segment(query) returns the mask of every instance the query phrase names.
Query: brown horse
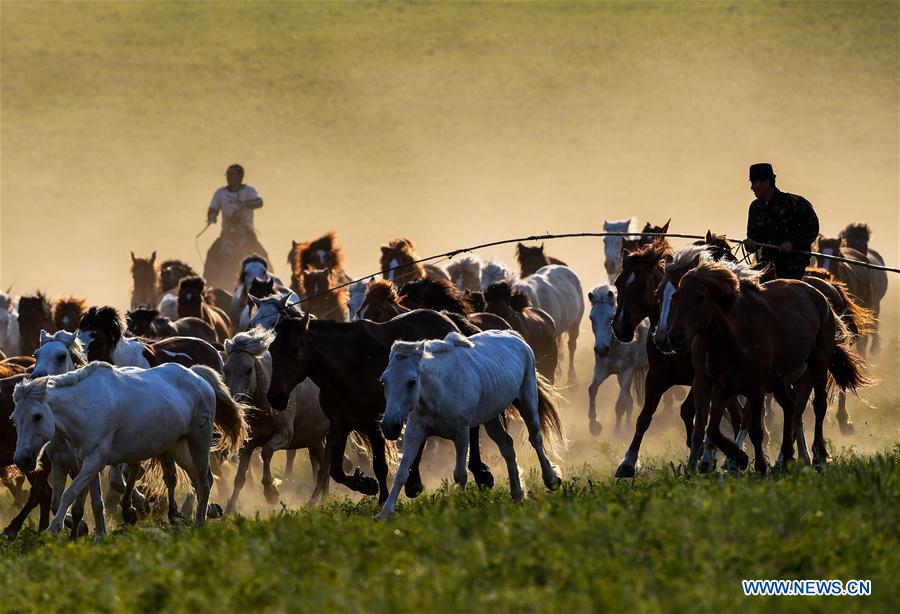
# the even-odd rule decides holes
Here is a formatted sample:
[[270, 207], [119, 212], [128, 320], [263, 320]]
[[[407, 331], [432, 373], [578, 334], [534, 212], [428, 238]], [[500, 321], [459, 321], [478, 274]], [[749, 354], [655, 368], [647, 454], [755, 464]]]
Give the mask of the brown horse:
[[520, 277], [523, 278], [533, 274], [542, 267], [553, 264], [558, 265], [567, 266], [564, 262], [558, 259], [548, 256], [544, 252], [544, 243], [536, 247], [530, 247], [518, 242], [516, 248], [516, 257], [520, 267]]
[[298, 285], [301, 289], [299, 295], [303, 300], [302, 307], [321, 320], [348, 321], [347, 303], [349, 302], [349, 290], [345, 287], [329, 291], [329, 289], [341, 284], [333, 269], [306, 269], [300, 272]]
[[401, 305], [396, 286], [388, 280], [373, 280], [368, 284], [364, 299], [355, 316], [359, 319], [365, 319], [377, 323], [384, 323], [403, 313], [408, 313], [410, 309]]
[[719, 428], [726, 401], [740, 393], [748, 399], [745, 410], [750, 420], [750, 436], [755, 452], [755, 469], [763, 474], [769, 470], [762, 446], [763, 434], [762, 425], [764, 396], [767, 390], [779, 391], [794, 401], [785, 405], [785, 426], [780, 457], [786, 462], [793, 458], [793, 447], [803, 410], [811, 392], [815, 391], [813, 403], [816, 419], [813, 453], [815, 462], [824, 463], [828, 459], [823, 430], [829, 372], [840, 389], [854, 389], [871, 383], [862, 372], [863, 361], [853, 349], [848, 331], [823, 295], [804, 281], [775, 280], [761, 286], [754, 278], [739, 279], [729, 266], [713, 262], [702, 262], [683, 276], [675, 292], [665, 286], [662, 310], [654, 341], [670, 351], [689, 351], [695, 367], [693, 390], [696, 410], [689, 468], [696, 466], [705, 429], [709, 439], [742, 469], [749, 464], [749, 458], [735, 443], [722, 435]]
[[[332, 271], [338, 284], [343, 284], [351, 281], [344, 269], [344, 263], [345, 257], [342, 248], [337, 244], [336, 233], [332, 231], [314, 240], [305, 242], [292, 242], [292, 248], [288, 255], [288, 262], [291, 266], [292, 276], [292, 284], [299, 279], [301, 272], [310, 269], [327, 269]], [[292, 289], [299, 294], [303, 293], [292, 285]]]
[[656, 236], [661, 233], [663, 234], [668, 232], [669, 226], [671, 221], [671, 217], [663, 226], [655, 226], [647, 222], [643, 228], [639, 240], [639, 244], [644, 245], [649, 244], [661, 237]]
[[229, 338], [231, 329], [231, 321], [225, 311], [219, 307], [207, 303], [205, 295], [205, 280], [201, 277], [193, 276], [182, 279], [179, 283], [178, 304], [178, 318], [195, 317], [200, 319], [212, 326], [216, 333], [218, 342], [222, 343]]
[[[876, 323], [872, 330], [870, 348], [872, 352], [877, 352], [880, 346], [877, 320], [880, 314], [880, 303], [886, 294], [888, 282], [886, 271], [871, 269], [818, 256], [818, 266], [827, 270], [838, 280], [846, 284], [849, 291], [856, 298], [859, 305], [872, 311], [876, 319]], [[817, 247], [818, 252], [828, 255], [834, 255], [884, 266], [884, 259], [876, 252], [868, 248], [869, 233], [868, 226], [864, 225], [849, 225], [842, 234], [852, 238], [856, 246], [865, 246], [868, 251], [859, 251], [845, 244], [844, 239], [820, 238]], [[860, 352], [866, 353], [866, 337], [861, 337], [859, 341]]]
[[488, 287], [484, 293], [486, 311], [504, 319], [516, 331], [520, 333], [534, 353], [536, 370], [553, 383], [559, 358], [555, 324], [550, 316], [542, 310], [533, 308], [527, 295], [519, 291], [513, 291], [509, 282], [496, 282]]
[[431, 264], [414, 263], [419, 257], [415, 251], [415, 247], [412, 241], [406, 238], [397, 238], [389, 241], [387, 245], [381, 246], [381, 256], [379, 265], [382, 271], [383, 278], [391, 281], [399, 287], [409, 282], [424, 278], [449, 280], [447, 273], [441, 268]]
[[475, 312], [471, 305], [455, 286], [448, 280], [435, 280], [426, 278], [405, 284], [399, 291], [400, 304], [409, 309], [430, 309], [460, 316], [464, 316], [468, 322], [482, 330], [507, 330], [511, 328], [510, 324], [502, 318], [492, 313], [480, 312]]
[[193, 337], [204, 340], [215, 347], [218, 343], [216, 332], [207, 322], [195, 317], [181, 318], [173, 322], [168, 318], [161, 316], [156, 309], [140, 308], [126, 312], [126, 323], [128, 332], [134, 336], [152, 339], [160, 339], [179, 336], [184, 337]]
[[[25, 474], [31, 486], [28, 498], [20, 512], [3, 531], [2, 535], [14, 541], [28, 516], [34, 508], [40, 506], [39, 530], [44, 530], [49, 524], [50, 502], [51, 493], [49, 487], [49, 464], [45, 465], [45, 454], [37, 471]], [[17, 439], [17, 433], [10, 417], [14, 408], [13, 393], [15, 386], [26, 378], [26, 374], [20, 374], [0, 380], [0, 467], [5, 467], [13, 465]]]
[[717, 234], [708, 229], [705, 239], [697, 241], [692, 245], [704, 246], [711, 255], [713, 259], [717, 261], [736, 262], [737, 259], [733, 252], [725, 234]]
[[56, 332], [53, 322], [51, 302], [41, 293], [39, 292], [32, 296], [24, 296], [19, 299], [18, 311], [19, 311], [18, 321], [20, 336], [20, 342], [19, 355], [31, 355], [40, 345], [40, 333], [42, 329], [51, 332]]
[[183, 278], [197, 275], [196, 271], [188, 264], [182, 260], [172, 259], [161, 262], [159, 273], [159, 287], [160, 293], [171, 292], [177, 292], [178, 285]]
[[[385, 408], [384, 391], [379, 379], [387, 365], [390, 349], [395, 340], [420, 340], [440, 338], [460, 329], [446, 316], [430, 310], [417, 310], [399, 316], [381, 325], [364, 319], [346, 323], [311, 320], [308, 313], [303, 317], [282, 317], [276, 327], [276, 337], [270, 348], [272, 360], [272, 378], [267, 398], [274, 410], [283, 411], [294, 388], [308, 377], [320, 387], [319, 401], [330, 424], [327, 436], [331, 476], [336, 482], [356, 491], [369, 495], [378, 494], [382, 504], [387, 496], [387, 465], [385, 457], [385, 439], [380, 427], [380, 420]], [[366, 476], [358, 469], [349, 477], [343, 470], [343, 456], [350, 431], [356, 431], [368, 438], [373, 454], [373, 466], [377, 480]], [[472, 435], [469, 467], [479, 485], [492, 485], [494, 480], [486, 465], [481, 464], [476, 426]], [[419, 456], [411, 469], [405, 490], [408, 496], [415, 496], [423, 489], [418, 469]]]
[[155, 306], [158, 302], [160, 293], [159, 280], [159, 273], [156, 267], [156, 251], [154, 251], [149, 258], [136, 257], [131, 251], [131, 258], [132, 290], [130, 306], [132, 310], [142, 306]]
[[73, 332], [76, 330], [81, 317], [87, 309], [87, 300], [70, 295], [68, 296], [59, 298], [53, 303], [52, 312], [55, 330], [64, 330], [68, 332]]

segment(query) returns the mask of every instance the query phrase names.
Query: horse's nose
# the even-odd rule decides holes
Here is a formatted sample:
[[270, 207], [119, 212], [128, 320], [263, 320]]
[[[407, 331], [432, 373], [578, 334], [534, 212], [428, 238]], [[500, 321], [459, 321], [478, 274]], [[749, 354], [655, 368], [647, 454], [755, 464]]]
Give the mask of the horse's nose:
[[389, 420], [383, 420], [381, 424], [381, 429], [385, 438], [389, 440], [395, 440], [399, 439], [401, 432], [401, 427], [400, 423]]
[[669, 345], [671, 349], [677, 352], [683, 351], [687, 346], [687, 339], [683, 332], [679, 331], [673, 331], [668, 337]]
[[36, 458], [30, 454], [16, 454], [14, 457], [14, 462], [19, 469], [25, 472], [32, 472], [36, 467]]
[[608, 356], [611, 348], [607, 345], [594, 345], [594, 351], [597, 356], [604, 358]]

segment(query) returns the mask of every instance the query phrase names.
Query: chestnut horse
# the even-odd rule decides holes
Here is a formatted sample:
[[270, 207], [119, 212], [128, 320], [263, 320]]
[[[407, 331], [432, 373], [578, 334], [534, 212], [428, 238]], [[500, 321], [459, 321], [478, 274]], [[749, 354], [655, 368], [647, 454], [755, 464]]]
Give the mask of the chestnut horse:
[[131, 310], [143, 306], [155, 306], [159, 299], [160, 291], [158, 273], [156, 266], [156, 250], [147, 258], [135, 257], [134, 252], [130, 252], [132, 264], [131, 269], [132, 279]]
[[364, 299], [355, 315], [356, 319], [366, 319], [378, 323], [384, 323], [403, 313], [408, 313], [410, 309], [400, 305], [400, 299], [395, 285], [388, 280], [372, 280], [367, 286]]
[[207, 303], [205, 295], [206, 286], [204, 278], [196, 276], [183, 278], [179, 283], [178, 302], [178, 318], [195, 317], [200, 319], [210, 325], [215, 330], [218, 342], [223, 343], [230, 335], [231, 325], [230, 318], [222, 308]]
[[349, 290], [345, 287], [329, 291], [329, 289], [341, 284], [341, 282], [334, 269], [305, 269], [300, 272], [295, 285], [300, 288], [299, 294], [303, 298], [302, 307], [311, 313], [318, 319], [344, 322], [350, 320], [347, 308], [349, 300]]
[[291, 266], [292, 278], [292, 289], [302, 296], [302, 286], [299, 279], [302, 272], [309, 269], [326, 269], [332, 271], [337, 284], [341, 285], [352, 281], [344, 269], [344, 254], [342, 248], [337, 244], [336, 233], [332, 231], [314, 240], [300, 243], [292, 241], [292, 248], [288, 255], [288, 262]]
[[544, 311], [533, 307], [528, 296], [519, 290], [513, 290], [509, 282], [498, 282], [490, 285], [484, 293], [485, 310], [505, 320], [516, 331], [520, 333], [535, 355], [535, 364], [538, 372], [553, 383], [559, 358], [556, 329], [552, 318]]
[[702, 261], [684, 275], [675, 290], [667, 281], [664, 289], [660, 320], [653, 338], [656, 343], [669, 351], [690, 353], [696, 371], [692, 391], [697, 406], [688, 468], [692, 468], [698, 460], [704, 434], [740, 468], [746, 468], [750, 459], [735, 443], [722, 435], [719, 426], [727, 400], [740, 393], [747, 398], [746, 412], [750, 422], [749, 434], [755, 450], [755, 469], [762, 474], [769, 470], [763, 449], [762, 411], [766, 390], [774, 390], [793, 397], [793, 403], [783, 404], [786, 419], [780, 457], [786, 462], [793, 458], [793, 447], [803, 410], [812, 390], [816, 421], [813, 453], [815, 462], [823, 463], [828, 459], [823, 430], [829, 372], [839, 388], [854, 390], [871, 382], [862, 372], [864, 363], [852, 347], [851, 336], [822, 293], [803, 281], [775, 280], [762, 285], [751, 277], [740, 278], [725, 264]]
[[87, 309], [87, 301], [84, 299], [70, 295], [70, 296], [58, 298], [53, 304], [52, 313], [55, 330], [64, 330], [68, 332], [73, 332], [76, 330], [81, 317]]
[[[379, 494], [379, 502], [383, 503], [387, 496], [387, 464], [385, 456], [385, 440], [380, 427], [380, 419], [385, 409], [384, 391], [379, 379], [387, 365], [391, 346], [396, 339], [409, 341], [442, 338], [449, 332], [461, 331], [447, 316], [428, 310], [416, 310], [399, 316], [383, 324], [360, 320], [347, 323], [311, 320], [308, 313], [302, 317], [282, 316], [275, 328], [276, 338], [269, 348], [272, 359], [272, 381], [267, 396], [272, 408], [283, 411], [294, 388], [308, 377], [319, 386], [321, 406], [330, 423], [327, 439], [331, 476], [336, 482], [356, 491], [369, 495]], [[356, 431], [368, 438], [373, 454], [373, 463], [376, 479], [366, 476], [357, 468], [353, 475], [347, 475], [343, 468], [343, 456], [350, 431]], [[492, 486], [493, 478], [486, 465], [481, 463], [477, 442], [477, 429], [473, 429], [469, 466], [478, 484]], [[423, 488], [418, 468], [420, 458], [416, 458], [406, 485], [406, 495], [414, 498]]]
[[379, 264], [382, 272], [383, 278], [393, 282], [399, 287], [408, 282], [426, 278], [450, 280], [448, 274], [438, 266], [431, 264], [413, 263], [419, 258], [415, 251], [415, 247], [412, 241], [406, 238], [397, 238], [389, 241], [387, 245], [381, 246], [381, 256]]

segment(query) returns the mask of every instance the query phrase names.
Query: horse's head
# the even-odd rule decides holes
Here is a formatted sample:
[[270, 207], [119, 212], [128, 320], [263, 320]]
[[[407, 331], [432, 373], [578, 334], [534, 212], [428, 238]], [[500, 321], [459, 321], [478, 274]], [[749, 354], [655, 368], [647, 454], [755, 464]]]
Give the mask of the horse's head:
[[36, 360], [31, 377], [36, 378], [51, 375], [58, 375], [86, 365], [87, 361], [81, 342], [75, 333], [60, 331], [51, 335], [42, 329], [41, 334], [41, 346], [33, 353]]
[[872, 232], [870, 227], [865, 223], [851, 223], [840, 232], [839, 237], [843, 239], [848, 247], [858, 251], [864, 255], [868, 253], [868, 247]]
[[[622, 259], [625, 249], [625, 241], [629, 240], [635, 243], [637, 237], [635, 225], [637, 220], [632, 218], [628, 220], [614, 221], [604, 220], [603, 228], [604, 232], [620, 233], [635, 232], [635, 234], [629, 236], [613, 235], [603, 237], [604, 247], [604, 266], [609, 278], [613, 282], [621, 271]], [[632, 249], [636, 246], [632, 245]]]
[[53, 321], [57, 330], [64, 330], [68, 332], [74, 332], [77, 328], [79, 322], [82, 316], [87, 309], [87, 302], [83, 299], [72, 296], [67, 297], [56, 300], [53, 306]]
[[406, 267], [401, 265], [409, 265], [417, 259], [415, 252], [414, 244], [409, 239], [403, 238], [392, 239], [387, 245], [381, 246], [381, 252], [380, 265], [384, 279], [397, 283], [402, 283], [402, 280], [414, 279], [421, 276], [412, 271], [413, 266]]
[[[841, 249], [845, 242], [839, 238], [832, 238], [820, 237], [818, 241], [817, 251], [828, 256], [841, 256]], [[818, 266], [832, 273], [835, 273], [837, 261], [820, 256], [816, 256]]]
[[310, 269], [302, 271], [302, 287], [304, 288], [305, 296], [309, 297], [323, 294], [328, 291], [332, 284], [332, 278], [330, 270], [326, 269]]
[[648, 221], [645, 225], [643, 229], [639, 240], [641, 244], [649, 244], [659, 238], [664, 238], [657, 235], [667, 233], [671, 220], [670, 218], [663, 226], [657, 226], [651, 225]]
[[480, 290], [481, 268], [482, 264], [478, 258], [471, 256], [466, 256], [447, 265], [447, 270], [448, 274], [457, 288], [461, 291], [475, 291]]
[[249, 307], [252, 303], [251, 297], [256, 297], [258, 298], [270, 296], [275, 294], [275, 281], [273, 277], [268, 275], [263, 278], [254, 278], [250, 281], [247, 294], [248, 298], [247, 302]]
[[226, 357], [223, 368], [224, 380], [234, 398], [250, 402], [257, 408], [267, 408], [269, 404], [266, 397], [268, 390], [268, 385], [260, 360], [265, 354], [274, 336], [274, 332], [258, 328], [254, 328], [247, 332], [239, 333], [224, 343]]
[[78, 327], [77, 335], [86, 353], [89, 361], [97, 361], [112, 362], [112, 353], [116, 345], [122, 337], [124, 326], [118, 311], [114, 307], [108, 306], [101, 307], [91, 307], [82, 317]]
[[738, 259], [734, 255], [730, 245], [725, 234], [719, 235], [708, 230], [705, 239], [697, 242], [693, 245], [705, 245], [710, 253], [713, 259], [717, 261], [727, 261], [734, 262]]
[[387, 280], [373, 280], [368, 284], [365, 296], [355, 315], [357, 319], [366, 319], [378, 323], [386, 322], [407, 310], [401, 307], [399, 298], [396, 288], [393, 283]]
[[286, 317], [281, 319], [275, 327], [275, 337], [269, 348], [272, 361], [272, 374], [267, 396], [270, 405], [277, 411], [285, 411], [292, 390], [308, 377], [310, 357], [306, 347], [306, 338], [310, 325], [310, 316], [307, 312], [301, 317]]
[[39, 333], [42, 328], [52, 326], [52, 312], [50, 303], [41, 292], [33, 296], [24, 296], [19, 299], [18, 321], [20, 336], [20, 354], [31, 355], [39, 346]]
[[179, 318], [184, 317], [202, 317], [202, 306], [205, 287], [205, 281], [202, 277], [196, 276], [191, 276], [182, 279], [179, 283], [177, 314]]
[[658, 330], [665, 324], [663, 314], [668, 314], [670, 308], [671, 298], [678, 287], [683, 277], [691, 270], [702, 264], [714, 261], [712, 249], [705, 244], [699, 243], [686, 246], [675, 252], [671, 260], [666, 262], [663, 275], [655, 291], [655, 296], [660, 315], [657, 330], [658, 335], [654, 333], [654, 341], [660, 349], [667, 348], [668, 350], [665, 333]]
[[380, 379], [384, 387], [386, 406], [381, 425], [382, 432], [387, 439], [394, 440], [399, 438], [404, 424], [410, 412], [418, 406], [421, 394], [420, 375], [419, 367], [424, 353], [425, 342], [413, 342], [395, 341], [392, 347], [387, 367]]
[[588, 299], [591, 305], [590, 318], [594, 335], [594, 351], [597, 356], [602, 357], [608, 356], [613, 342], [613, 335], [611, 323], [616, 310], [616, 296], [617, 292], [615, 286], [604, 284], [588, 292]]
[[686, 272], [681, 279], [677, 287], [670, 281], [664, 282], [661, 299], [662, 305], [658, 324], [653, 336], [654, 342], [660, 350], [666, 353], [679, 353], [687, 350], [696, 334], [707, 329], [715, 317], [728, 311], [740, 293], [740, 281], [728, 266], [712, 261], [703, 261], [696, 267]]
[[268, 264], [265, 258], [256, 254], [245, 257], [241, 264], [240, 273], [238, 283], [247, 287], [255, 278], [265, 279], [269, 277], [268, 270]]
[[16, 447], [13, 460], [22, 471], [30, 472], [35, 470], [41, 450], [55, 436], [55, 421], [53, 412], [47, 402], [47, 390], [48, 378], [44, 377], [30, 380], [24, 380], [16, 385], [13, 394], [15, 407], [11, 417], [16, 429], [17, 435]]
[[473, 291], [465, 290], [465, 297], [467, 301], [472, 307], [473, 312], [484, 312], [486, 309], [486, 304], [483, 292], [479, 290]]
[[486, 290], [491, 284], [504, 281], [507, 281], [511, 283], [515, 281], [515, 274], [504, 265], [496, 261], [492, 261], [485, 264], [482, 269], [481, 280], [481, 291]]
[[292, 306], [287, 304], [290, 299], [290, 295], [286, 294], [280, 297], [276, 295], [268, 296], [264, 298], [258, 298], [252, 295], [249, 296], [252, 306], [251, 311], [252, 315], [250, 323], [251, 327], [261, 327], [269, 330], [274, 329], [283, 316], [299, 316], [300, 312]]
[[642, 246], [635, 251], [629, 252], [623, 259], [622, 271], [615, 281], [617, 293], [617, 306], [613, 321], [613, 331], [619, 341], [628, 342], [633, 340], [636, 328], [644, 318], [651, 317], [655, 312], [655, 302], [654, 293], [663, 275], [663, 267], [667, 257], [671, 257], [671, 250], [664, 241], [656, 241], [650, 245]]
[[159, 315], [159, 311], [155, 309], [139, 307], [126, 313], [126, 323], [127, 331], [132, 335], [142, 337], [152, 338], [157, 336], [154, 328], [154, 324]]
[[533, 274], [542, 267], [551, 263], [544, 252], [544, 243], [536, 247], [530, 247], [521, 243], [517, 243], [516, 250], [516, 258], [520, 265], [520, 276], [525, 277]]
[[167, 260], [162, 263], [160, 267], [159, 278], [161, 291], [167, 292], [176, 288], [182, 278], [195, 275], [196, 273], [191, 266], [184, 262], [179, 260]]

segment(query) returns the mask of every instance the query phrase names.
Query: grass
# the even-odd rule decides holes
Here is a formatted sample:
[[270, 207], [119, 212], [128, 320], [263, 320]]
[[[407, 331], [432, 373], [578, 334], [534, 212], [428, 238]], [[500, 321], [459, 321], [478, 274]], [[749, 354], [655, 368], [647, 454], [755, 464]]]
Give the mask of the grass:
[[[630, 610], [642, 611], [801, 610], [829, 606], [858, 611], [888, 610], [900, 597], [897, 571], [900, 567], [900, 446], [890, 452], [867, 457], [849, 455], [836, 458], [823, 473], [797, 466], [788, 475], [765, 478], [725, 475], [685, 477], [671, 466], [648, 466], [635, 481], [617, 481], [584, 471], [567, 479], [559, 493], [544, 493], [530, 475], [534, 495], [522, 504], [511, 504], [505, 486], [486, 492], [445, 487], [403, 504], [390, 522], [374, 523], [375, 501], [337, 502], [313, 511], [285, 511], [268, 518], [233, 518], [198, 529], [146, 524], [113, 533], [100, 544], [63, 542], [26, 532], [17, 543], [0, 545], [0, 591], [3, 611], [72, 610], [109, 611], [140, 610], [240, 610], [410, 611], [515, 610], [538, 611]], [[873, 594], [866, 598], [744, 598], [741, 578], [872, 579]]]

